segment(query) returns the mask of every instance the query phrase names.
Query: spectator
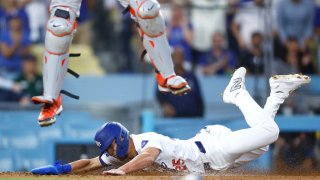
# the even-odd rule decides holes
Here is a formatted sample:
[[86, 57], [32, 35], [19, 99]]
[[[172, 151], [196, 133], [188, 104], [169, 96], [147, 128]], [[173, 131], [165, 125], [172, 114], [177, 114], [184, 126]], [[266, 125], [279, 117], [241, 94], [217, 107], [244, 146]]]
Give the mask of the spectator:
[[163, 111], [163, 115], [166, 117], [202, 117], [204, 112], [204, 108], [203, 103], [200, 86], [196, 77], [193, 72], [186, 72], [183, 66], [183, 62], [184, 58], [183, 50], [180, 48], [175, 48], [173, 55], [173, 61], [175, 66], [175, 70], [176, 74], [183, 77], [187, 79], [189, 84], [191, 87], [192, 91], [186, 95], [181, 96], [177, 96], [170, 94], [163, 94], [157, 91], [157, 98], [161, 106]]
[[313, 1], [307, 0], [282, 0], [278, 5], [277, 12], [277, 16], [278, 23], [277, 25], [281, 42], [287, 47], [287, 42], [289, 37], [293, 37], [297, 39], [301, 47], [304, 51], [307, 47], [308, 41], [311, 37], [313, 33], [314, 11], [315, 7]]
[[182, 48], [184, 55], [185, 59], [187, 62], [191, 62], [192, 58], [191, 43], [192, 45], [193, 37], [193, 33], [192, 26], [189, 21], [182, 6], [175, 4], [173, 6], [170, 23], [169, 21], [167, 24], [167, 34], [169, 43], [173, 48], [180, 47]]
[[264, 35], [266, 30], [265, 22], [264, 21], [265, 15], [265, 11], [264, 0], [253, 0], [255, 1], [249, 3], [245, 3], [240, 7], [238, 12], [233, 20], [231, 27], [232, 32], [236, 38], [239, 46], [241, 50], [246, 49], [250, 49], [252, 44], [251, 43], [251, 38], [253, 34], [254, 33], [258, 32], [262, 35]]
[[[25, 8], [29, 18], [30, 30], [30, 38], [31, 42], [36, 43], [43, 43], [44, 41], [45, 34], [47, 21], [48, 19], [48, 5], [49, 7], [48, 1], [44, 0], [26, 0], [30, 2], [24, 2], [26, 3], [26, 7]], [[82, 17], [83, 15], [79, 16]]]
[[30, 102], [30, 97], [37, 95], [42, 94], [43, 88], [42, 79], [42, 75], [37, 73], [37, 60], [35, 56], [31, 55], [27, 55], [23, 57], [22, 66], [22, 73], [15, 79], [15, 83], [21, 86], [21, 93], [20, 104], [23, 105], [28, 105]]
[[231, 27], [233, 23], [232, 23], [236, 14], [237, 14], [239, 5], [239, 0], [228, 0], [228, 7], [226, 13], [226, 38], [227, 36], [228, 46], [230, 50], [232, 50], [237, 56], [239, 53], [239, 47], [236, 38], [232, 32], [232, 28]]
[[22, 97], [20, 96], [21, 90], [22, 90], [20, 85], [16, 83], [15, 83], [11, 80], [9, 80], [3, 77], [0, 77], [0, 103], [3, 102], [17, 102]]
[[242, 66], [246, 67], [247, 71], [247, 73], [256, 74], [263, 74], [264, 71], [263, 54], [262, 46], [263, 40], [262, 34], [258, 32], [256, 32], [252, 34], [251, 43], [252, 44], [250, 48], [249, 49], [245, 49], [240, 53], [238, 65], [239, 67]]
[[292, 133], [280, 133], [279, 138], [275, 143], [275, 153], [277, 158], [276, 166], [279, 171], [283, 171], [284, 169], [291, 170], [307, 171], [311, 172], [316, 170], [316, 163], [317, 165], [315, 150], [316, 139], [315, 138], [315, 133], [305, 132], [298, 132]]
[[226, 34], [226, 7], [229, 1], [225, 0], [189, 0], [192, 6], [190, 19], [194, 29], [193, 53], [195, 62], [202, 58], [204, 58], [206, 54], [210, 51], [211, 45], [211, 38], [215, 32], [222, 32], [222, 34]]
[[294, 72], [298, 72], [306, 74], [311, 74], [315, 73], [315, 70], [309, 53], [308, 50], [304, 51], [301, 50], [301, 48], [299, 48], [299, 44], [298, 40], [294, 37], [288, 37], [286, 43], [286, 51], [285, 56], [284, 58], [286, 63], [290, 65], [294, 70]]
[[[140, 36], [138, 33], [136, 25], [134, 21], [132, 21], [130, 13], [128, 13], [124, 15], [121, 14], [120, 16], [122, 20], [121, 23], [121, 29], [118, 36], [119, 40], [119, 50], [121, 55], [123, 56], [124, 60], [123, 64], [120, 70], [120, 71], [124, 73], [129, 72], [139, 72], [145, 70], [145, 68], [141, 68], [141, 64], [139, 58], [141, 54], [142, 49], [144, 48], [142, 45]], [[141, 45], [142, 47], [141, 52], [140, 50], [138, 54], [133, 50], [135, 50], [132, 46], [135, 39], [133, 39], [138, 37], [139, 41], [134, 43], [136, 47], [136, 43]], [[119, 6], [118, 2], [114, 2], [117, 7]], [[130, 42], [132, 43], [127, 43]]]
[[11, 17], [19, 17], [22, 21], [22, 25], [23, 31], [27, 32], [28, 36], [30, 32], [29, 21], [29, 19], [27, 14], [23, 6], [28, 2], [26, 2], [23, 0], [17, 1], [19, 0], [6, 0], [0, 2], [0, 16], [0, 27], [1, 31], [5, 31], [9, 30], [9, 22]]
[[24, 55], [29, 53], [29, 48], [30, 42], [28, 34], [28, 32], [24, 31], [22, 25], [23, 25], [22, 18], [21, 20], [19, 16], [13, 16], [9, 18], [9, 31], [5, 31], [1, 34], [0, 39], [0, 64], [1, 70], [5, 77], [12, 79], [21, 71], [21, 57]]
[[212, 50], [209, 52], [207, 57], [201, 61], [197, 62], [197, 71], [201, 74], [208, 75], [219, 74], [230, 73], [234, 70], [236, 61], [235, 58], [234, 54], [232, 52], [225, 48], [225, 39], [222, 33], [218, 32], [216, 32], [211, 39], [212, 39]]
[[4, 79], [0, 79], [0, 101], [5, 102], [19, 102], [21, 106], [25, 106], [29, 105], [30, 101], [30, 97], [34, 96], [38, 94], [41, 94], [43, 90], [42, 80], [42, 76], [41, 75], [37, 73], [36, 67], [37, 67], [36, 57], [32, 55], [27, 55], [23, 57], [22, 64], [22, 71], [17, 78], [13, 81], [8, 80]]

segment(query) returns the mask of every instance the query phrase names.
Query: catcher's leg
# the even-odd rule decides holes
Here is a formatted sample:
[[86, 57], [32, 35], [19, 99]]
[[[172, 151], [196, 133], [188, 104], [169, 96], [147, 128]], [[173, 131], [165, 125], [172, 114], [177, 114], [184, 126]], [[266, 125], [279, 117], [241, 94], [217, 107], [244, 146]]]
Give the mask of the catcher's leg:
[[167, 40], [165, 32], [165, 24], [164, 19], [161, 13], [159, 3], [155, 0], [129, 0], [129, 5], [131, 8], [131, 13], [139, 25], [140, 33], [142, 37], [144, 46], [150, 58], [152, 63], [156, 69], [157, 73], [157, 79], [160, 91], [169, 92], [178, 95], [184, 94], [190, 91], [191, 89], [185, 79], [179, 76], [175, 76], [174, 68], [172, 60], [170, 47]]
[[[62, 87], [65, 75], [66, 74], [69, 62], [69, 50], [70, 44], [72, 40], [73, 34], [76, 28], [76, 18], [78, 9], [73, 9], [71, 5], [69, 8], [68, 4], [62, 5], [61, 2], [63, 1], [52, 1], [50, 9], [51, 15], [49, 20], [47, 24], [47, 29], [45, 41], [45, 51], [43, 59], [43, 73], [44, 91], [43, 96], [37, 96], [32, 98], [32, 101], [37, 104], [42, 102], [44, 105], [39, 116], [38, 120], [39, 126], [47, 126], [53, 124], [55, 121], [55, 115], [60, 113], [62, 111], [61, 98], [60, 92]], [[74, 4], [79, 3], [80, 6], [81, 1], [72, 1]]]

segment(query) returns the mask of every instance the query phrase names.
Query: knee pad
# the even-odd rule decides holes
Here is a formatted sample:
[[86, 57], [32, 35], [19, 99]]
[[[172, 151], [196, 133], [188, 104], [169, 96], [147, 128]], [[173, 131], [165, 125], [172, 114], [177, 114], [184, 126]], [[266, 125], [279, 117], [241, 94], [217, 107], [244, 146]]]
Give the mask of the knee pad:
[[137, 15], [142, 19], [153, 19], [157, 17], [159, 15], [160, 11], [160, 5], [157, 1], [153, 0], [144, 0], [146, 1], [142, 1], [138, 7], [137, 11]]
[[73, 34], [76, 28], [76, 13], [71, 10], [71, 9], [63, 7], [57, 7], [52, 10], [51, 16], [47, 24], [47, 30], [45, 42], [45, 47], [48, 52], [53, 54], [57, 54], [58, 55], [67, 53], [69, 49], [70, 44], [72, 40]]
[[165, 31], [165, 23], [164, 19], [160, 10], [160, 4], [155, 0], [137, 0], [139, 1], [130, 0], [130, 6], [133, 10], [135, 14], [134, 15], [136, 18], [137, 23], [139, 24], [140, 28], [142, 31], [142, 33], [150, 37], [157, 37], [162, 35]]

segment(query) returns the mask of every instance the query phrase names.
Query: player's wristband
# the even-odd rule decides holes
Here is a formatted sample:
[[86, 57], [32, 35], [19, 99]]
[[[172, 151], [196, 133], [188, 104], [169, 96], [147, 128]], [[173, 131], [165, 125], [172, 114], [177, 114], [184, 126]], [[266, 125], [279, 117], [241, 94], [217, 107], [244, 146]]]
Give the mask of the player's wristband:
[[62, 165], [62, 169], [61, 167], [62, 172], [60, 173], [64, 174], [67, 174], [71, 172], [72, 168], [70, 164], [66, 164]]

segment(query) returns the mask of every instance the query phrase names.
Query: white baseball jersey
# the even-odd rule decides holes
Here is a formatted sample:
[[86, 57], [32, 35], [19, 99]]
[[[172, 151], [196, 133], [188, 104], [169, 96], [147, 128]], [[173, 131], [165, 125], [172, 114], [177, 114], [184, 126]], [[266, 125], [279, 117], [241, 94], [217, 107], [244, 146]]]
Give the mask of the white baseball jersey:
[[[226, 140], [232, 131], [224, 126], [218, 125], [213, 126], [207, 126], [203, 129], [193, 138], [186, 140], [173, 139], [163, 135], [151, 132], [137, 135], [129, 135], [133, 140], [137, 153], [140, 154], [147, 148], [152, 147], [159, 149], [161, 151], [155, 162], [164, 168], [174, 169], [179, 171], [188, 172], [204, 173], [205, 171], [204, 164], [207, 163], [213, 170], [223, 170], [231, 167], [235, 167], [248, 162], [260, 156], [264, 151], [255, 150], [247, 153], [234, 155], [226, 152]], [[104, 155], [99, 159], [103, 165], [110, 164], [119, 165], [120, 162], [109, 156]]]
[[161, 135], [156, 133], [151, 132], [149, 133], [145, 133], [137, 135], [131, 135], [135, 146], [135, 148], [138, 153], [139, 154], [149, 147], [153, 147], [158, 149], [161, 151], [155, 162], [164, 168], [174, 169], [180, 171], [200, 172], [204, 172], [204, 167], [200, 156], [200, 152], [198, 148], [195, 143], [189, 140], [172, 139], [166, 136]]

